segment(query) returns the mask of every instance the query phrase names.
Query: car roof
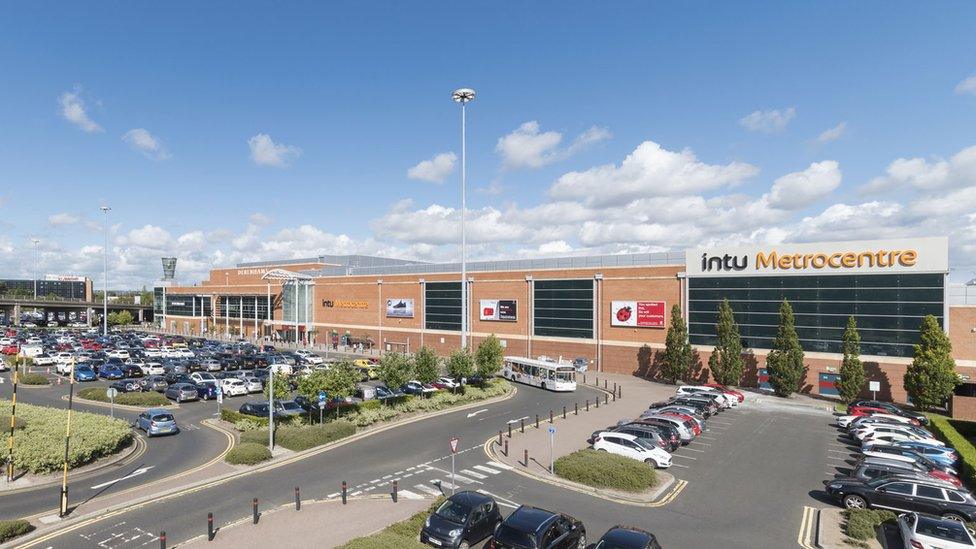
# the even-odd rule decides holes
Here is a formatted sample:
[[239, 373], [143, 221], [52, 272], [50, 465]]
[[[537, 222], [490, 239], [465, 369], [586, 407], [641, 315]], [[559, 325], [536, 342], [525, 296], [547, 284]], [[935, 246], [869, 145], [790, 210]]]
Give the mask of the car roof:
[[473, 506], [485, 503], [494, 500], [490, 497], [474, 491], [463, 491], [456, 493], [447, 499], [469, 506]]
[[649, 532], [639, 528], [628, 526], [617, 525], [606, 532], [601, 539], [610, 542], [614, 545], [625, 547], [643, 546], [647, 544], [651, 539], [655, 539], [654, 535]]
[[598, 435], [603, 439], [606, 435], [610, 435], [613, 437], [622, 438], [628, 440], [634, 440], [638, 437], [629, 434], [613, 431], [603, 431]]
[[523, 505], [514, 511], [505, 521], [506, 525], [522, 531], [536, 532], [546, 525], [558, 515], [550, 511], [538, 508]]
[[162, 408], [151, 408], [146, 410], [146, 413], [151, 414], [160, 414], [165, 413], [169, 415], [170, 411]]

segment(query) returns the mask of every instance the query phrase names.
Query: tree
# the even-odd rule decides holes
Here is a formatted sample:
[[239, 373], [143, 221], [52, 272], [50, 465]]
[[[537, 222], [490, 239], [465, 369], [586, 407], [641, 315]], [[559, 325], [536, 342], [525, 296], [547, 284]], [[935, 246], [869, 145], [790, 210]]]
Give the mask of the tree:
[[460, 380], [469, 377], [473, 374], [474, 368], [474, 363], [473, 358], [467, 348], [455, 350], [448, 358], [446, 365], [448, 373], [453, 379]]
[[110, 313], [108, 316], [108, 323], [111, 325], [129, 325], [133, 323], [134, 319], [133, 315], [128, 310], [122, 310], [124, 311]]
[[739, 384], [743, 370], [742, 345], [739, 330], [734, 318], [734, 313], [726, 298], [719, 306], [718, 321], [716, 325], [717, 343], [714, 350], [709, 358], [709, 367], [715, 380], [720, 384], [734, 386]]
[[[287, 400], [290, 396], [290, 390], [289, 383], [285, 375], [275, 372], [273, 375], [273, 381], [274, 397], [275, 401]], [[269, 397], [269, 390], [271, 389], [270, 376], [264, 387], [264, 395], [266, 399]]]
[[773, 348], [766, 357], [766, 365], [770, 383], [778, 396], [786, 397], [797, 391], [804, 373], [804, 353], [800, 345], [796, 331], [793, 311], [788, 301], [784, 299], [779, 311], [780, 317], [778, 331], [773, 343]]
[[836, 383], [841, 399], [845, 402], [852, 402], [858, 397], [864, 385], [866, 376], [864, 368], [859, 358], [860, 350], [860, 339], [854, 316], [850, 316], [843, 336], [843, 359], [840, 371], [840, 378]]
[[378, 378], [384, 382], [386, 386], [392, 390], [397, 390], [413, 377], [414, 369], [411, 361], [405, 354], [398, 352], [388, 352], [381, 357], [379, 366], [377, 370]]
[[504, 350], [499, 339], [493, 333], [478, 345], [474, 359], [477, 372], [484, 382], [493, 377], [501, 370], [504, 360]]
[[920, 330], [920, 343], [914, 346], [914, 358], [904, 376], [904, 386], [916, 407], [925, 410], [944, 405], [960, 381], [955, 371], [955, 363], [951, 355], [952, 350], [951, 343], [934, 316], [928, 315], [922, 319]]
[[430, 383], [439, 377], [440, 371], [439, 364], [439, 360], [435, 352], [427, 346], [422, 346], [414, 356], [414, 374], [415, 378], [423, 383]]
[[664, 377], [674, 383], [684, 379], [690, 368], [694, 356], [694, 352], [689, 341], [688, 334], [685, 323], [681, 315], [681, 307], [675, 303], [671, 310], [670, 324], [666, 336], [664, 359], [662, 370]]

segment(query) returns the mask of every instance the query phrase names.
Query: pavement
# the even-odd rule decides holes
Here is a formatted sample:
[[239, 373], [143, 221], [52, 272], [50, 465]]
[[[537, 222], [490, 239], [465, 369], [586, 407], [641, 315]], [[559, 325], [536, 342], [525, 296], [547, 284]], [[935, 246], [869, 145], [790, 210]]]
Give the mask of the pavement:
[[[426, 509], [432, 504], [433, 498], [409, 498], [399, 497], [396, 503], [388, 495], [376, 497], [348, 499], [346, 506], [339, 500], [303, 502], [299, 511], [295, 510], [294, 502], [260, 513], [258, 524], [253, 524], [253, 514], [247, 514], [233, 523], [219, 528], [212, 542], [208, 542], [206, 531], [206, 516], [201, 516], [199, 522], [200, 530], [205, 533], [179, 546], [193, 548], [235, 549], [273, 544], [276, 549], [305, 549], [309, 547], [337, 547], [355, 538], [375, 533], [394, 523], [405, 520]], [[114, 533], [106, 532], [102, 534], [110, 544]], [[148, 541], [140, 536], [140, 541]]]

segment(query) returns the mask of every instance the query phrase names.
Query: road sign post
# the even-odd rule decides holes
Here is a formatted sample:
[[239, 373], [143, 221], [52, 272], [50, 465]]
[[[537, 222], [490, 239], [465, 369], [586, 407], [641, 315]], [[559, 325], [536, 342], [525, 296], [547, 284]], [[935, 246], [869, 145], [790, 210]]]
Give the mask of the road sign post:
[[876, 400], [877, 399], [876, 394], [880, 389], [880, 382], [878, 381], [869, 381], [869, 390], [872, 391], [873, 395], [872, 400]]
[[111, 387], [106, 390], [106, 395], [110, 400], [110, 410], [111, 416], [114, 420], [114, 400], [118, 393], [117, 389]]
[[556, 429], [553, 425], [548, 428], [549, 437], [550, 463], [549, 470], [550, 474], [554, 474], [554, 461], [553, 457], [554, 435], [556, 433]]
[[451, 457], [451, 473], [452, 495], [456, 492], [455, 470], [455, 457], [457, 453], [458, 449], [459, 439], [458, 437], [453, 437], [450, 439]]
[[216, 394], [217, 410], [217, 414], [219, 417], [221, 409], [221, 405], [223, 401], [223, 392], [220, 384], [217, 384], [215, 394]]

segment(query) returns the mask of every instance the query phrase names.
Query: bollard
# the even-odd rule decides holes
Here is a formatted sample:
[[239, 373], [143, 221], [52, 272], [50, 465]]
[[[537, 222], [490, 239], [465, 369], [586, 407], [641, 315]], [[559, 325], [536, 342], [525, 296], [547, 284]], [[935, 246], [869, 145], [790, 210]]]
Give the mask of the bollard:
[[502, 443], [503, 432], [500, 430], [499, 429], [498, 438], [498, 445], [501, 445]]
[[259, 515], [258, 510], [258, 498], [253, 498], [252, 504], [253, 524], [257, 524], [258, 522]]
[[613, 390], [613, 392], [612, 392], [614, 400], [616, 400], [617, 387], [618, 387], [617, 383], [614, 383]]
[[589, 402], [588, 398], [585, 402], [585, 411], [588, 412], [589, 410]]
[[504, 454], [507, 458], [509, 456], [509, 452], [508, 445], [509, 441], [506, 439], [504, 442]]
[[574, 402], [574, 415], [577, 415], [578, 417], [578, 403]]
[[300, 490], [298, 486], [296, 486], [295, 489], [295, 507], [296, 511], [300, 511], [301, 507]]
[[398, 481], [394, 480], [392, 484], [392, 498], [394, 503], [397, 503], [398, 495]]
[[552, 424], [554, 419], [553, 414], [553, 410], [550, 410], [549, 413], [549, 423]]
[[604, 394], [604, 398], [605, 404], [608, 404], [609, 400], [609, 396], [608, 394]]
[[599, 398], [598, 395], [595, 400], [595, 406], [598, 410], [600, 406]]
[[539, 429], [539, 414], [536, 414], [535, 421], [535, 428]]
[[528, 451], [526, 448], [524, 451], [524, 464], [527, 468], [529, 462], [528, 457]]
[[586, 382], [586, 377], [585, 372], [582, 377], [582, 382], [585, 386]]
[[604, 389], [607, 389], [608, 387], [608, 381], [605, 377], [604, 382]]
[[566, 419], [566, 407], [565, 405], [563, 406], [562, 417], [564, 419]]
[[508, 425], [508, 438], [511, 438], [512, 436], [512, 425], [510, 422]]
[[166, 535], [165, 531], [161, 531], [159, 535], [160, 549], [166, 549]]
[[343, 505], [345, 505], [347, 501], [347, 485], [346, 481], [342, 481], [341, 488], [341, 496]]
[[622, 385], [618, 387], [618, 394], [617, 398], [622, 398]]
[[599, 384], [599, 378], [598, 376], [596, 377], [595, 386], [597, 386], [598, 388]]
[[208, 514], [208, 532], [207, 536], [209, 541], [213, 541], [214, 537], [213, 516], [212, 512]]
[[525, 422], [524, 418], [521, 418], [520, 421], [521, 422], [520, 431], [522, 433], [524, 433], [525, 423]]

